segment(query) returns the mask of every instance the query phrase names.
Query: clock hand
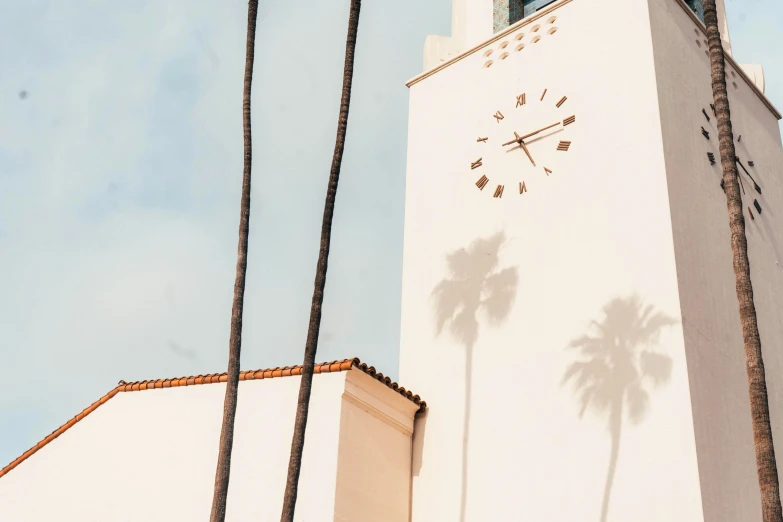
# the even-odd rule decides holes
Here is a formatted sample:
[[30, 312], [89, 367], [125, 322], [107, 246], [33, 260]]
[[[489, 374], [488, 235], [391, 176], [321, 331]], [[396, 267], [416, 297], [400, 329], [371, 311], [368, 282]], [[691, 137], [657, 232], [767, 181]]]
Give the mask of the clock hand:
[[741, 177], [738, 172], [738, 178], [742, 191], [743, 196], [745, 194], [744, 185], [742, 181]]
[[536, 165], [531, 155], [524, 142], [520, 139], [519, 143], [520, 145], [523, 149], [533, 165], [533, 166], [537, 166]]
[[516, 139], [509, 142], [503, 144], [502, 146], [506, 146], [515, 143], [521, 143], [525, 139], [532, 136], [549, 129], [561, 124], [561, 121], [556, 123], [548, 126], [538, 130], [530, 133], [523, 136], [520, 136], [515, 132]]
[[753, 181], [755, 190], [760, 194], [762, 193], [760, 187], [755, 180], [742, 163], [739, 157], [735, 157], [736, 161], [740, 166], [749, 178]]
[[514, 132], [516, 139], [502, 145], [505, 146], [514, 143], [518, 143], [525, 152], [528, 157], [533, 165], [536, 166], [531, 154], [525, 144], [522, 137], [519, 136], [518, 133]]
[[502, 144], [502, 146], [506, 146], [515, 143], [520, 143], [521, 139], [518, 133], [514, 132], [516, 138], [506, 143]]
[[556, 122], [556, 123], [545, 127], [533, 132], [520, 137], [519, 139], [522, 140], [549, 129], [561, 124], [561, 122]]

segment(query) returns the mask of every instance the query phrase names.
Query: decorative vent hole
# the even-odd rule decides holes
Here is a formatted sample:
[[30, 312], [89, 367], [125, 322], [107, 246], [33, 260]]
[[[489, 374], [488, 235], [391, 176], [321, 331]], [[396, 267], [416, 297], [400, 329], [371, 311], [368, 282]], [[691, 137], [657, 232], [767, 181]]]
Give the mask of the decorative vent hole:
[[508, 52], [505, 52], [501, 54], [499, 58], [502, 60], [503, 60], [507, 58], [509, 54]]
[[491, 60], [487, 60], [489, 61], [485, 62], [483, 67], [486, 68], [490, 67], [493, 63], [493, 61]]
[[732, 82], [732, 84], [736, 91], [738, 88], [738, 86], [736, 82]]
[[704, 51], [706, 56], [709, 58], [709, 56], [710, 56], [708, 51], [706, 50]]
[[538, 43], [541, 39], [541, 37], [540, 36], [536, 36], [530, 41], [533, 43]]
[[541, 27], [541, 25], [536, 25], [532, 27], [531, 32], [538, 32]]
[[491, 49], [487, 49], [484, 54], [484, 57], [486, 57], [490, 56], [493, 52], [493, 50]]
[[732, 77], [732, 78], [736, 79], [737, 76], [736, 75], [734, 71], [730, 71], [730, 73]]
[[558, 28], [557, 27], [553, 27], [549, 29], [548, 34], [551, 35], [557, 32]]
[[518, 41], [523, 39], [525, 35], [524, 33], [520, 32], [515, 36], [515, 40], [517, 40]]
[[698, 36], [700, 35], [699, 31], [697, 30], [699, 29], [694, 28], [694, 33]]
[[505, 41], [500, 44], [499, 48], [502, 49], [506, 48], [508, 46], [508, 42], [506, 41]]
[[547, 21], [548, 24], [553, 24], [557, 19], [557, 17], [555, 16], [551, 16]]
[[697, 47], [701, 48], [702, 46], [701, 42], [697, 40], [696, 39], [696, 43]]
[[525, 45], [523, 44], [519, 44], [516, 48], [517, 51], [520, 51], [524, 49], [525, 47]]
[[709, 44], [707, 40], [704, 40], [703, 42], [706, 48], [707, 47], [708, 49], [709, 45]]

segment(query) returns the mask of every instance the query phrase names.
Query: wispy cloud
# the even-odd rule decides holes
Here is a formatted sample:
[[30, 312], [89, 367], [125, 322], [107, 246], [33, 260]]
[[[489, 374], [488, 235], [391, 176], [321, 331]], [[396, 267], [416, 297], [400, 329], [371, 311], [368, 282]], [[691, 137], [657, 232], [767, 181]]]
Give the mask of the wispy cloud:
[[166, 343], [171, 352], [180, 357], [191, 360], [195, 360], [199, 357], [196, 351], [185, 348], [181, 346], [176, 342], [169, 339]]

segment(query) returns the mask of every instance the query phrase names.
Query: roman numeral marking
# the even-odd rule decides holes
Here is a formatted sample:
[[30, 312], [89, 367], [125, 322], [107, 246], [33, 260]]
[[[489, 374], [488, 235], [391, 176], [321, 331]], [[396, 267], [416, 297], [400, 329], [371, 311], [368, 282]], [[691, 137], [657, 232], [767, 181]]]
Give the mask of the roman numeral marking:
[[755, 220], [755, 218], [749, 206], [748, 208], [750, 215], [751, 219], [754, 220]]
[[567, 98], [568, 97], [564, 96], [557, 102], [556, 107], [559, 108], [566, 102]]
[[489, 181], [489, 180], [485, 175], [481, 175], [483, 176], [476, 182], [476, 186], [481, 190], [486, 186]]
[[739, 135], [738, 139], [738, 143], [741, 142], [742, 136], [743, 135]]
[[504, 189], [504, 185], [498, 185], [494, 193], [493, 197], [496, 198], [502, 198], [503, 193]]
[[568, 151], [571, 144], [571, 142], [569, 141], [560, 141], [557, 148], [558, 151]]
[[552, 170], [546, 167], [543, 167], [545, 172], [547, 176], [553, 172]]
[[523, 93], [515, 98], [517, 99], [516, 103], [516, 107], [518, 107], [526, 104], [526, 95], [527, 94]]
[[482, 158], [480, 158], [474, 162], [471, 162], [471, 169], [473, 170], [477, 168], [482, 166]]
[[748, 165], [752, 167], [756, 166], [755, 165], [754, 161], [748, 161]]
[[543, 100], [546, 94], [548, 89], [545, 88], [541, 96], [540, 101], [544, 101]]
[[495, 115], [492, 116], [495, 117], [498, 123], [502, 120], [504, 119], [504, 117], [500, 111], [497, 111]]
[[754, 199], [754, 206], [759, 214], [763, 213], [762, 212], [762, 209], [760, 205], [757, 200]]
[[710, 118], [706, 112], [706, 110], [704, 109], [702, 109], [702, 112], [705, 117], [709, 123], [710, 119]]
[[526, 192], [527, 192], [527, 190], [525, 182], [520, 182], [519, 185], [519, 193], [522, 194]]
[[571, 124], [575, 122], [575, 115], [573, 115], [563, 120], [563, 126], [566, 126]]
[[714, 116], [716, 117], [716, 111], [715, 106], [714, 104], [710, 104], [711, 109]]
[[707, 155], [711, 165], [715, 165], [716, 163], [715, 157], [713, 153], [712, 152], [708, 152]]
[[478, 137], [477, 140], [477, 142], [482, 142], [486, 143], [488, 139], [488, 137]]
[[709, 132], [704, 129], [704, 127], [701, 127], [701, 131], [704, 137], [708, 140], [710, 139], [710, 137]]

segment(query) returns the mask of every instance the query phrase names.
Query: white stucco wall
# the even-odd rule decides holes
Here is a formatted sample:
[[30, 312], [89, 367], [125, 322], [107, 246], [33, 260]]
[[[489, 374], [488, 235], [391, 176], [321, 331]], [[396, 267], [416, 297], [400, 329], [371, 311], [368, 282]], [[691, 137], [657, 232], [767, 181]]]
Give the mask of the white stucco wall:
[[413, 430], [413, 420], [417, 407], [410, 401], [400, 395], [392, 393], [363, 373], [355, 371], [348, 373], [341, 415], [335, 510], [335, 521], [351, 520], [357, 522], [375, 521], [390, 522], [409, 522], [411, 471], [411, 437]]
[[[562, 380], [580, 352], [567, 346], [584, 335], [601, 335], [590, 329], [591, 320], [604, 324], [610, 345], [615, 335], [636, 350], [641, 310], [633, 313], [632, 294], [655, 310], [677, 320], [681, 317], [648, 6], [646, 0], [572, 0], [554, 10], [558, 32], [548, 36], [548, 14], [535, 23], [545, 26], [533, 35], [531, 23], [520, 28], [526, 48], [516, 52], [515, 32], [492, 43], [494, 65], [484, 69], [483, 49], [411, 85], [403, 277], [400, 379], [428, 398], [429, 414], [417, 424], [414, 440], [413, 521], [557, 520], [618, 521], [695, 521], [703, 519], [684, 338], [681, 323], [662, 329], [657, 349], [672, 364], [669, 381], [649, 392], [647, 414], [633, 424], [625, 402], [620, 435], [613, 437], [608, 412], [586, 412], [580, 420], [580, 397]], [[482, 155], [476, 141], [495, 109], [518, 121], [520, 134], [574, 114], [577, 122], [558, 135], [530, 145], [531, 152], [540, 162], [534, 170], [519, 150], [516, 159], [497, 159], [502, 166], [486, 172], [492, 183], [480, 192], [474, 184], [485, 169], [470, 170], [469, 162]], [[492, 281], [482, 278], [515, 267], [518, 280], [504, 289], [511, 297], [509, 307], [497, 300], [495, 310], [508, 308], [505, 320], [492, 322], [483, 302], [491, 303]], [[475, 328], [477, 337], [473, 350], [466, 488], [462, 488], [467, 336]], [[445, 279], [455, 319], [438, 336], [436, 288]], [[506, 238], [498, 249], [486, 242], [483, 251], [472, 252], [474, 242], [502, 232]], [[606, 518], [601, 519], [609, 467], [615, 471]], [[551, 112], [537, 112], [539, 94], [546, 88]], [[559, 139], [572, 141], [569, 152], [549, 153]], [[446, 257], [462, 248], [467, 252], [452, 259], [458, 278], [450, 272]], [[527, 106], [515, 109], [513, 95], [527, 92]], [[502, 200], [491, 197], [501, 179], [507, 184]], [[611, 466], [612, 439], [620, 441], [617, 463]], [[613, 391], [621, 381], [606, 377], [602, 389]], [[520, 197], [515, 183], [523, 176], [529, 191]], [[569, 99], [558, 111], [554, 104], [564, 94]], [[544, 164], [555, 170], [548, 178], [539, 168]], [[612, 304], [608, 321], [601, 313]], [[497, 268], [486, 269], [496, 256]], [[631, 372], [621, 372], [633, 384]]]
[[[210, 511], [225, 384], [193, 386], [120, 393], [0, 479], [0, 521], [35, 522], [54, 520], [78, 520], [88, 522], [155, 520], [206, 520]], [[397, 417], [412, 428], [415, 405], [358, 370], [315, 375], [296, 513], [296, 521], [341, 521], [362, 522], [366, 499], [386, 495], [390, 490], [397, 500], [399, 490], [409, 488], [410, 436], [405, 455], [400, 444], [390, 449], [370, 442], [389, 437], [389, 432], [401, 433], [385, 422], [376, 426], [378, 413], [396, 405]], [[227, 521], [279, 521], [289, 455], [299, 380], [298, 376], [240, 382]], [[356, 484], [363, 471], [342, 465], [360, 459], [368, 469], [377, 466], [394, 467], [373, 483], [376, 488], [356, 502], [342, 494], [348, 484]], [[358, 394], [347, 390], [346, 377], [361, 372], [364, 394], [376, 397], [373, 404], [345, 400]], [[374, 520], [396, 522], [404, 519], [382, 511]], [[340, 439], [348, 437], [357, 444], [349, 449]], [[350, 421], [350, 433], [342, 426]], [[400, 509], [407, 511], [407, 502]]]
[[[743, 345], [735, 290], [725, 196], [719, 185], [721, 174], [716, 123], [709, 106], [712, 101], [709, 59], [694, 41], [706, 39], [689, 17], [670, 0], [650, 0], [650, 8], [655, 46], [655, 56], [680, 293], [688, 359], [705, 520], [719, 522], [761, 520], [760, 500], [753, 443]], [[755, 221], [745, 209], [747, 242], [765, 366], [773, 431], [780, 466], [783, 447], [783, 333], [780, 314], [783, 309], [783, 252], [780, 233], [783, 229], [783, 181], [779, 176], [783, 155], [777, 118], [729, 63], [728, 89], [735, 139], [742, 135], [736, 153], [745, 163], [752, 159], [756, 167], [747, 167], [762, 188], [761, 196], [753, 190], [744, 174], [746, 208], [757, 198], [763, 209], [760, 217], [754, 208]], [[715, 154], [717, 164], [711, 167], [706, 152]], [[701, 134], [702, 125], [712, 135], [709, 142]], [[712, 119], [709, 123], [700, 111], [703, 107]]]

